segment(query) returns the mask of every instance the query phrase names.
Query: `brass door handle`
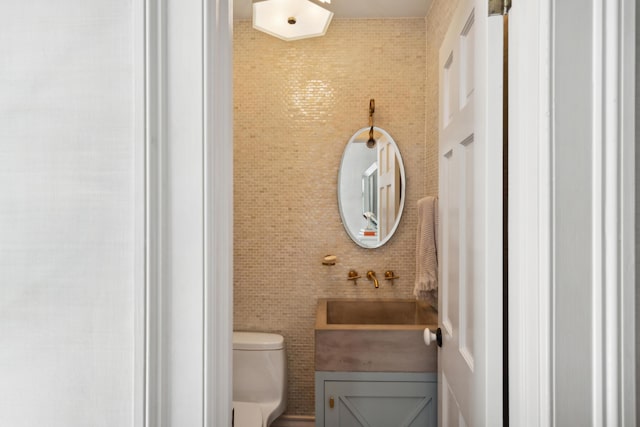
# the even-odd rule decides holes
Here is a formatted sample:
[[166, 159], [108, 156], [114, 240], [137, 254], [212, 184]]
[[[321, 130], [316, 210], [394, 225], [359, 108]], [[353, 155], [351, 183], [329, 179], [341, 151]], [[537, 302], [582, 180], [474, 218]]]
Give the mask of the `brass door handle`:
[[333, 409], [334, 407], [335, 401], [334, 403], [334, 399], [331, 395], [329, 398], [329, 405], [330, 409]]

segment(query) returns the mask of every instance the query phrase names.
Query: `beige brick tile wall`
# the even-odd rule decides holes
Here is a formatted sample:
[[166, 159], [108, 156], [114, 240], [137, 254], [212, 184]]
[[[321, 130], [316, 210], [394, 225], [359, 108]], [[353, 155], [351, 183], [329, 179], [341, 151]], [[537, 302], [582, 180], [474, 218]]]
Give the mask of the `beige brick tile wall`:
[[[314, 414], [314, 317], [317, 297], [411, 297], [415, 267], [416, 201], [425, 195], [437, 193], [437, 118], [437, 74], [435, 82], [428, 75], [435, 57], [437, 71], [437, 47], [435, 56], [426, 36], [430, 16], [425, 26], [425, 19], [334, 20], [326, 36], [293, 42], [284, 42], [252, 29], [250, 21], [235, 21], [234, 33], [234, 329], [281, 333], [285, 337], [288, 356], [288, 414], [305, 415]], [[405, 212], [396, 234], [388, 244], [378, 249], [363, 249], [351, 241], [342, 227], [338, 210], [336, 191], [337, 174], [344, 146], [354, 132], [368, 124], [368, 106], [370, 97], [376, 100], [375, 124], [387, 130], [395, 140], [402, 153], [407, 179]], [[382, 279], [379, 290], [366, 280], [359, 280], [357, 287], [346, 280], [349, 269], [355, 269], [362, 275], [372, 268], [380, 277], [388, 268], [401, 277], [393, 287]], [[339, 263], [330, 267], [320, 264], [325, 254], [337, 254]], [[448, 1], [437, 1], [431, 12], [449, 13]]]

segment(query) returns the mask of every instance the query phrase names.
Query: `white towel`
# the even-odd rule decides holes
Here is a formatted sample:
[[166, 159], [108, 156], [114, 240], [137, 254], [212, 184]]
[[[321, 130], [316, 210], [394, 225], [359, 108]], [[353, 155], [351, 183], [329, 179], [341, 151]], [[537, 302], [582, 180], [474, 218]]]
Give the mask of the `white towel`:
[[414, 295], [419, 299], [426, 299], [433, 303], [437, 300], [438, 274], [437, 243], [438, 215], [438, 205], [437, 198], [429, 196], [418, 200], [418, 219], [416, 253], [416, 273], [414, 291]]

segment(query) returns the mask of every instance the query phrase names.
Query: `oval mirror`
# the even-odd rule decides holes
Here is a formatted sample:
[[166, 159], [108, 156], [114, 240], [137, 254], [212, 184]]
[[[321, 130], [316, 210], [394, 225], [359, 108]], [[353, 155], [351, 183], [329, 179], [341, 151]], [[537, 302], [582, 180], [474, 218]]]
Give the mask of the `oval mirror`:
[[406, 182], [403, 161], [396, 143], [386, 131], [377, 127], [373, 127], [373, 141], [370, 136], [371, 127], [365, 127], [356, 132], [347, 143], [343, 154], [338, 177], [338, 202], [342, 222], [350, 238], [360, 246], [367, 248], [376, 248], [382, 246], [392, 237], [398, 226], [403, 212]]

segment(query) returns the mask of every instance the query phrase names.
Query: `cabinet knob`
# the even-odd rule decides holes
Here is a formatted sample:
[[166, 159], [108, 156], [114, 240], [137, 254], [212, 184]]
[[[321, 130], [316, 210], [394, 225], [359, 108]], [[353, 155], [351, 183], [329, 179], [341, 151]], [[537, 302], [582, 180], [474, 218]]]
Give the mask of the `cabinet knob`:
[[334, 407], [334, 399], [331, 395], [329, 398], [329, 406], [332, 410]]

